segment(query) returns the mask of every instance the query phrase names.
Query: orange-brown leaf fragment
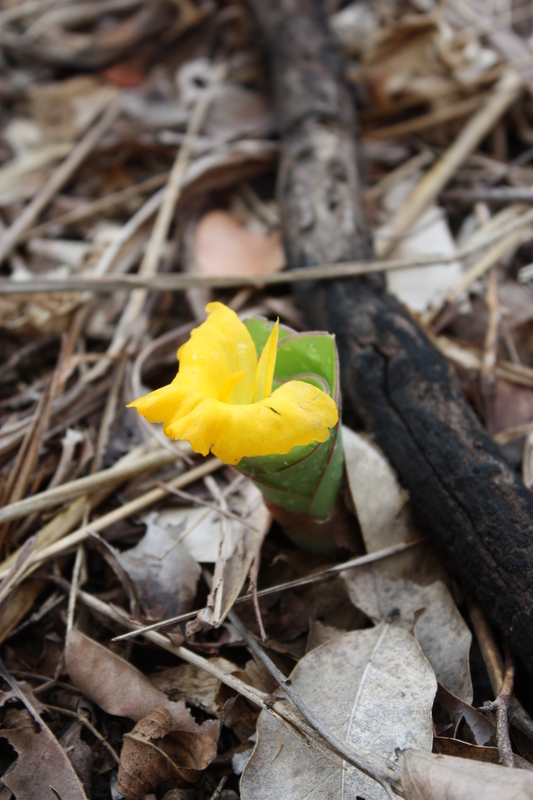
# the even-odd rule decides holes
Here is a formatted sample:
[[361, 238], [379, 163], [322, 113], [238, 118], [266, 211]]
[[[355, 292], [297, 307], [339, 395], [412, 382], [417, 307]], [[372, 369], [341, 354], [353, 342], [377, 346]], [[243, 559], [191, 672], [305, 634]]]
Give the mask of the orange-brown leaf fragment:
[[194, 253], [199, 272], [208, 275], [232, 275], [265, 274], [277, 272], [283, 268], [285, 261], [279, 230], [266, 234], [252, 231], [246, 228], [237, 216], [227, 211], [216, 210], [207, 213], [197, 225], [194, 238]]

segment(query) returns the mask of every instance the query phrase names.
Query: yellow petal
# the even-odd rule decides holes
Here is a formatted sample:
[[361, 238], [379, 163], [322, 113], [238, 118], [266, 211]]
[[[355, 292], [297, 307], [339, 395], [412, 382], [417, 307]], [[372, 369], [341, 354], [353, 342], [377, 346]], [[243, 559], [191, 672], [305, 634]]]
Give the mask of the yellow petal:
[[218, 401], [226, 403], [230, 403], [235, 389], [241, 380], [246, 375], [245, 371], [242, 371], [233, 373], [227, 377], [219, 391]]
[[245, 372], [235, 389], [232, 403], [252, 403], [257, 362], [257, 355], [254, 343], [246, 327], [232, 310], [217, 301], [207, 305], [208, 319], [201, 325], [192, 331], [190, 339], [178, 351], [180, 369], [175, 381], [181, 381], [186, 374], [193, 386], [217, 400], [221, 389], [229, 376], [237, 372]]
[[264, 348], [258, 363], [255, 377], [254, 396], [254, 403], [270, 396], [272, 389], [272, 385], [276, 361], [279, 330], [279, 319], [273, 328]]
[[187, 414], [164, 427], [165, 432], [170, 438], [189, 441], [195, 451], [207, 455], [210, 451], [227, 464], [237, 464], [242, 458], [275, 454], [286, 454], [296, 445], [304, 446], [316, 441], [323, 442], [328, 438], [329, 430], [338, 422], [338, 412], [334, 400], [323, 391], [307, 383], [299, 381], [289, 381], [276, 390], [271, 396], [256, 403], [247, 405], [226, 404], [205, 396]]
[[130, 403], [127, 407], [136, 407], [139, 414], [146, 418], [149, 423], [158, 423], [170, 421], [176, 418], [176, 414], [187, 415], [205, 396], [197, 392], [192, 393], [187, 392], [186, 388], [173, 382]]

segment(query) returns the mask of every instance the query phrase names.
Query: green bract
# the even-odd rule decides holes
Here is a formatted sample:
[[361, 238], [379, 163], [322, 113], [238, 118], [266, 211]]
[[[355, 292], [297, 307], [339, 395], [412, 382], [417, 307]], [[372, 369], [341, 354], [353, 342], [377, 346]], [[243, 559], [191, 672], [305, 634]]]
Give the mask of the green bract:
[[[312, 517], [316, 522], [325, 521], [336, 503], [343, 476], [344, 460], [340, 424], [330, 430], [329, 438], [324, 443], [314, 443], [304, 447], [294, 447], [288, 454], [246, 458], [239, 462], [238, 469], [251, 478], [261, 491], [275, 516], [277, 510], [282, 510], [290, 515]], [[340, 410], [339, 364], [334, 337], [327, 333], [297, 333], [286, 327], [280, 325], [273, 389], [289, 380], [300, 380], [319, 387], [332, 397]], [[244, 322], [260, 354], [275, 324], [264, 319], [254, 318]], [[325, 551], [334, 549], [335, 545], [330, 536], [324, 540], [309, 540], [298, 535], [298, 544], [311, 551]], [[286, 523], [287, 517], [286, 513], [282, 516]]]

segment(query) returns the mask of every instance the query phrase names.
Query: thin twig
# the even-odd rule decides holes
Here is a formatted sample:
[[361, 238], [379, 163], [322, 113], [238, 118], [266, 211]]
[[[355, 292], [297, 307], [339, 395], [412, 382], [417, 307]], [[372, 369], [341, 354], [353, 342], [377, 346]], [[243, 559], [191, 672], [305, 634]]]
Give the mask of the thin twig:
[[[23, 570], [22, 567], [3, 590], [4, 595], [10, 591], [19, 583], [30, 575], [42, 564], [64, 553], [88, 539], [92, 532], [101, 532], [113, 524], [145, 509], [165, 498], [167, 493], [160, 489], [154, 489], [137, 498], [68, 534], [54, 543], [42, 548], [37, 547], [28, 559]], [[171, 484], [179, 487], [187, 485], [218, 469], [222, 464], [217, 458], [210, 458], [200, 465], [174, 479]], [[0, 572], [0, 578], [8, 574], [3, 568]]]
[[52, 218], [41, 224], [24, 232], [19, 239], [20, 243], [34, 237], [40, 237], [51, 228], [63, 228], [125, 203], [142, 195], [156, 190], [166, 183], [169, 173], [165, 172], [142, 181], [84, 204], [76, 208]]
[[[137, 289], [177, 292], [195, 286], [218, 288], [290, 284], [310, 280], [327, 280], [346, 277], [354, 277], [383, 272], [453, 263], [460, 261], [518, 231], [522, 233], [533, 221], [533, 209], [517, 215], [488, 234], [451, 254], [437, 254], [420, 257], [388, 258], [335, 263], [287, 270], [273, 274], [232, 276], [215, 276], [192, 273], [180, 273], [145, 275], [133, 275], [90, 277], [71, 276], [63, 278], [35, 279], [28, 281], [18, 281], [0, 278], [0, 295], [89, 291], [97, 293], [111, 293], [115, 291], [133, 291]], [[509, 248], [506, 243], [504, 253]]]
[[76, 719], [93, 734], [108, 751], [117, 764], [120, 764], [120, 759], [115, 750], [99, 732], [86, 716], [77, 712], [62, 707], [49, 704], [45, 704], [48, 711], [53, 711], [70, 717]]
[[77, 593], [84, 556], [84, 550], [83, 545], [80, 545], [77, 550], [72, 573], [71, 586], [71, 591], [69, 595], [67, 622], [67, 633], [72, 630], [74, 622], [74, 618]]
[[113, 99], [100, 119], [75, 146], [65, 160], [52, 175], [48, 181], [40, 190], [0, 238], [0, 263], [8, 256], [17, 244], [21, 235], [33, 224], [39, 215], [50, 202], [56, 194], [72, 176], [92, 150], [96, 144], [117, 118], [122, 109], [122, 100], [120, 96]]
[[[423, 543], [426, 539], [421, 539], [408, 542], [400, 543], [375, 552], [354, 558], [340, 564], [334, 565], [318, 572], [261, 590], [257, 592], [257, 597], [262, 597], [328, 579], [336, 574], [345, 570], [361, 566], [381, 560]], [[192, 619], [197, 616], [198, 610], [154, 623], [115, 637], [114, 642], [127, 639], [174, 624]], [[248, 593], [236, 598], [235, 605], [254, 600], [254, 593]]]
[[37, 511], [42, 511], [69, 501], [86, 494], [91, 494], [112, 483], [115, 489], [119, 484], [138, 475], [173, 463], [179, 459], [179, 454], [159, 449], [155, 452], [141, 455], [128, 463], [118, 464], [91, 475], [68, 482], [6, 506], [0, 509], [0, 523], [24, 517]]
[[484, 712], [495, 712], [496, 716], [497, 732], [497, 744], [501, 762], [503, 766], [510, 767], [514, 767], [514, 756], [510, 739], [509, 728], [509, 705], [511, 700], [513, 688], [515, 667], [513, 659], [509, 651], [506, 658], [504, 677], [500, 692], [495, 700], [485, 702], [481, 710]]

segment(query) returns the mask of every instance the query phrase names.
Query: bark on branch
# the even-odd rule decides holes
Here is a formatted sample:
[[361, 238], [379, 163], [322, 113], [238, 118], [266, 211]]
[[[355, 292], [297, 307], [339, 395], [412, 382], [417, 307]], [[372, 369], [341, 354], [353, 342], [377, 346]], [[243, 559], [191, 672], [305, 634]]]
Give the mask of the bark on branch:
[[[345, 402], [351, 404], [359, 419], [385, 452], [411, 496], [415, 508], [446, 549], [465, 588], [474, 595], [533, 677], [533, 498], [473, 413], [443, 358], [422, 331], [396, 300], [386, 293], [380, 276], [363, 279], [347, 279], [296, 285], [296, 296], [311, 329], [326, 329], [337, 334]], [[293, 267], [369, 258], [372, 249], [362, 209], [356, 125], [352, 101], [342, 77], [342, 61], [330, 37], [320, 0], [251, 0], [270, 57], [273, 88], [282, 136], [282, 152], [277, 185], [288, 265]]]

